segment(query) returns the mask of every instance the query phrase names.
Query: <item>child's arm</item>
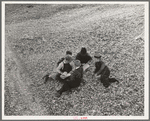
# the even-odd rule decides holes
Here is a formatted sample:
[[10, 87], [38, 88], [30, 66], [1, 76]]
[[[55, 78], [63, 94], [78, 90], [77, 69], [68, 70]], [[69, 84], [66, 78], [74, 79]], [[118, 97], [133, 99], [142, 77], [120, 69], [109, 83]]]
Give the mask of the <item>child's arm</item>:
[[56, 69], [57, 72], [61, 74], [63, 73], [59, 70], [62, 68], [63, 68], [63, 62], [61, 62]]
[[60, 76], [63, 80], [64, 79], [70, 76], [72, 74], [68, 73], [65, 73], [65, 72]]
[[105, 67], [105, 63], [103, 61], [100, 69], [97, 73], [97, 75], [100, 75], [103, 70]]
[[72, 73], [75, 69], [75, 65], [73, 61], [69, 64], [72, 66], [72, 69], [70, 73]]

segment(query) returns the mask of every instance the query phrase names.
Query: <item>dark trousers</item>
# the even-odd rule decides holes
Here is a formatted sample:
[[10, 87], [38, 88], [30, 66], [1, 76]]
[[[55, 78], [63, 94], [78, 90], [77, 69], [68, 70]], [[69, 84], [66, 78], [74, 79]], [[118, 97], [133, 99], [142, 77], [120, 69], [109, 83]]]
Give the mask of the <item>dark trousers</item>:
[[81, 82], [80, 80], [76, 81], [71, 81], [68, 79], [69, 80], [65, 81], [61, 89], [57, 91], [61, 94], [63, 93], [61, 92], [69, 91], [73, 88], [75, 88], [79, 86]]
[[63, 92], [71, 90], [71, 87], [67, 84], [69, 83], [65, 82], [64, 83], [61, 89], [57, 91], [61, 94], [63, 93]]

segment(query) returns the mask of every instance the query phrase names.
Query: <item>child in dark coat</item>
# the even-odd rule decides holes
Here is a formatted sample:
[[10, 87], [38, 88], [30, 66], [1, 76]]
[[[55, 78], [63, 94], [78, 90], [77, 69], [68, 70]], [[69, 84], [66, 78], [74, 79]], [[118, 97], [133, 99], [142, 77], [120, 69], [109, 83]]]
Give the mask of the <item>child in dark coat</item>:
[[80, 52], [76, 55], [76, 59], [79, 60], [80, 60], [81, 64], [83, 67], [84, 72], [87, 68], [89, 68], [90, 64], [89, 66], [89, 62], [93, 59], [92, 58], [87, 52], [86, 48], [84, 47], [82, 47]]
[[95, 62], [95, 66], [94, 75], [97, 76], [95, 77], [100, 79], [102, 84], [103, 84], [104, 87], [108, 88], [112, 82], [120, 82], [114, 78], [109, 78], [110, 74], [110, 70], [109, 69], [101, 59], [101, 56], [97, 51], [94, 56], [94, 58], [98, 61]]
[[63, 92], [70, 90], [73, 88], [75, 88], [79, 86], [81, 82], [83, 75], [83, 69], [79, 60], [75, 60], [75, 63], [74, 61], [76, 69], [72, 72], [70, 77], [64, 82], [64, 84], [61, 89], [57, 91], [56, 96], [59, 97], [60, 97]]
[[81, 64], [85, 64], [89, 62], [89, 61], [93, 59], [92, 58], [87, 52], [87, 51], [85, 47], [82, 47], [80, 52], [77, 54], [76, 59], [79, 60], [80, 60]]

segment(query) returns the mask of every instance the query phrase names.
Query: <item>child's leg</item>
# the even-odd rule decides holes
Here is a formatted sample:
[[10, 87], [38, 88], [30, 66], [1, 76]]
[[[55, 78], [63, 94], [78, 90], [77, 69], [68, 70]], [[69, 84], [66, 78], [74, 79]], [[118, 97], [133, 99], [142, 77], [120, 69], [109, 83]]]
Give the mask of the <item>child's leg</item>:
[[70, 90], [70, 89], [69, 85], [65, 82], [61, 89], [57, 91], [57, 95], [59, 96], [64, 92]]
[[108, 86], [109, 88], [110, 83], [109, 82], [109, 78], [105, 75], [101, 75], [101, 79], [100, 77], [101, 82], [103, 85], [103, 86], [107, 88]]
[[49, 78], [47, 75], [45, 78], [44, 84], [46, 84]]
[[119, 81], [117, 79], [113, 78], [109, 78], [109, 82], [111, 83], [115, 82], [119, 83]]
[[53, 73], [49, 75], [49, 78], [52, 78], [54, 81], [56, 78], [57, 73]]
[[60, 82], [63, 82], [63, 79], [59, 76], [62, 74], [57, 73], [55, 79], [56, 80]]

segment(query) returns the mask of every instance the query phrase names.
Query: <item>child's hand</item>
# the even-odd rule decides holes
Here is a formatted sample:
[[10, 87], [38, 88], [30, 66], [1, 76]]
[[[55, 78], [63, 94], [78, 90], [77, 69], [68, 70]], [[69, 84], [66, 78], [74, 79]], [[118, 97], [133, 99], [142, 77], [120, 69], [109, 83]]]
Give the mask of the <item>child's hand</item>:
[[60, 76], [63, 80], [64, 79], [70, 76], [72, 74], [65, 72]]
[[101, 75], [95, 75], [96, 80], [97, 79], [100, 78]]
[[67, 77], [64, 75], [59, 76], [63, 79], [65, 79]]
[[63, 76], [66, 76], [67, 74], [67, 72], [62, 73]]

